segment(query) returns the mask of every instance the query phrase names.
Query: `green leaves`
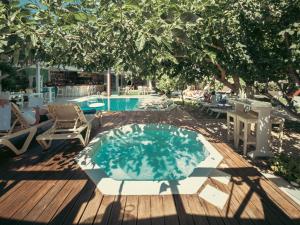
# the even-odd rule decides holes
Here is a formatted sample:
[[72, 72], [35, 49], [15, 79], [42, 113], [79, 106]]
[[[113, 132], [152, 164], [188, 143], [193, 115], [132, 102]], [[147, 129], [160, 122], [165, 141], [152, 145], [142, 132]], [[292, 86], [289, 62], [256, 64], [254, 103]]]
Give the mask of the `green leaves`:
[[81, 12], [76, 13], [72, 14], [74, 15], [75, 20], [82, 22], [87, 22], [89, 18], [88, 17], [87, 15]]
[[142, 51], [144, 48], [146, 42], [146, 38], [144, 34], [140, 34], [142, 35], [139, 35], [135, 43], [136, 46], [138, 51]]
[[[96, 71], [105, 70], [109, 67], [114, 67], [119, 71], [130, 71], [134, 74], [180, 76], [184, 77], [190, 81], [202, 78], [211, 74], [219, 76], [220, 72], [216, 65], [222, 65], [227, 77], [233, 75], [241, 77], [247, 82], [251, 82], [255, 79], [260, 80], [288, 76], [288, 66], [299, 72], [299, 58], [300, 52], [299, 39], [300, 33], [299, 26], [300, 5], [292, 1], [272, 2], [265, 0], [208, 0], [202, 1], [152, 0], [98, 1], [92, 0], [80, 1], [72, 0], [58, 1], [40, 0], [38, 4], [30, 3], [21, 8], [16, 4], [3, 5], [0, 1], [0, 56], [4, 55], [12, 62], [15, 57], [23, 57], [42, 60], [50, 64], [71, 65]], [[19, 55], [13, 52], [20, 50]]]

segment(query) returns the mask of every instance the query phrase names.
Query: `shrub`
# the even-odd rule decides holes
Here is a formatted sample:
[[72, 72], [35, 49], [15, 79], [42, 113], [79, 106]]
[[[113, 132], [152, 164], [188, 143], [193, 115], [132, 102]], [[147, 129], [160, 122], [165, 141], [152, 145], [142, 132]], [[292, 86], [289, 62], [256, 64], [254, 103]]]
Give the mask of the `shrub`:
[[299, 184], [300, 184], [300, 157], [296, 157], [290, 156], [285, 153], [283, 153], [276, 155], [271, 161], [271, 168], [274, 172], [275, 174], [283, 177], [290, 182], [291, 181], [295, 182]]

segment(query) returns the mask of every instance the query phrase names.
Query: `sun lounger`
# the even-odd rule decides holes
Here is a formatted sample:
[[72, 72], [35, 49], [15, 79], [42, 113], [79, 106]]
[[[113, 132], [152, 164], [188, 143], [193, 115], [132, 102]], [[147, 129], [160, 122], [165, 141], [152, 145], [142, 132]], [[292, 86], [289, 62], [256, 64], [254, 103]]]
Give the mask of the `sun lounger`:
[[[17, 155], [19, 155], [27, 151], [28, 148], [36, 133], [38, 129], [39, 128], [46, 125], [51, 123], [51, 120], [32, 126], [29, 125], [29, 124], [23, 116], [22, 112], [19, 110], [18, 106], [13, 103], [10, 103], [12, 115], [11, 121], [12, 123], [11, 127], [5, 131], [0, 133], [0, 145], [3, 145], [7, 147], [11, 150]], [[12, 139], [19, 137], [28, 134], [24, 142], [20, 148], [13, 144]], [[2, 115], [7, 117], [7, 114], [2, 114]]]
[[[38, 136], [36, 139], [41, 146], [45, 149], [47, 149], [50, 147], [53, 140], [62, 140], [79, 139], [83, 146], [85, 146], [88, 144], [91, 130], [92, 126], [92, 121], [96, 118], [94, 117], [88, 121], [82, 111], [78, 105], [71, 103], [66, 104], [54, 104], [48, 105], [49, 112], [51, 113], [55, 121], [52, 127], [44, 133]], [[83, 134], [86, 130], [85, 137]]]
[[161, 102], [157, 104], [158, 103], [150, 104], [147, 106], [146, 105], [146, 110], [153, 111], [170, 111], [176, 108], [177, 106], [173, 101], [168, 99], [169, 100], [164, 100]]
[[234, 111], [233, 109], [229, 108], [211, 108], [210, 111], [211, 111], [210, 115], [213, 115], [211, 114], [216, 113], [216, 117], [214, 118], [218, 119], [219, 118], [221, 114], [227, 114], [225, 113]]

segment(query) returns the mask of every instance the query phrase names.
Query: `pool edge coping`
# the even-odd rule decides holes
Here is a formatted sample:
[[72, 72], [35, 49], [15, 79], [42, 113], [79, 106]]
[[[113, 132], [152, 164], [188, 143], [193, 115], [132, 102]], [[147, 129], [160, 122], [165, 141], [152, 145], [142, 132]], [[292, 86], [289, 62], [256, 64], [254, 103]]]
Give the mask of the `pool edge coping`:
[[[112, 130], [112, 129], [105, 131], [98, 134], [90, 141], [89, 145], [79, 152], [75, 158], [76, 161], [81, 168], [92, 180], [96, 185], [100, 192], [106, 195], [159, 195], [182, 194], [196, 194], [200, 188], [205, 182], [209, 176], [218, 166], [223, 161], [223, 157], [215, 147], [201, 134], [197, 132], [199, 140], [202, 142], [209, 154], [205, 160], [199, 163], [192, 173], [187, 178], [177, 181], [170, 181], [166, 180], [162, 181], [129, 181], [131, 180], [121, 181], [115, 180], [107, 176], [103, 170], [99, 168], [96, 164], [92, 162], [91, 157], [89, 153], [95, 149], [95, 145], [100, 137]], [[139, 123], [124, 124], [123, 126], [137, 124]], [[159, 123], [157, 124], [170, 125], [165, 123]], [[177, 128], [191, 130], [182, 127]]]

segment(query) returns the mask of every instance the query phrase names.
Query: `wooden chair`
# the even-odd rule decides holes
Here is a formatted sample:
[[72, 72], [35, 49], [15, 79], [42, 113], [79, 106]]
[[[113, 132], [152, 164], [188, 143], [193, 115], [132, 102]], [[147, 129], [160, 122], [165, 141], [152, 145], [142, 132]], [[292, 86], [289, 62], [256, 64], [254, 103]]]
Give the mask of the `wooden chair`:
[[[92, 126], [92, 121], [96, 118], [94, 117], [88, 121], [82, 111], [78, 105], [71, 103], [66, 104], [54, 104], [48, 105], [49, 112], [51, 113], [55, 121], [52, 127], [48, 130], [36, 138], [38, 142], [44, 149], [48, 149], [50, 147], [53, 140], [60, 140], [79, 139], [83, 146], [85, 146], [88, 144], [91, 130]], [[85, 136], [83, 134], [84, 131], [86, 131]]]
[[[11, 109], [13, 117], [12, 122], [11, 129], [6, 132], [4, 132], [0, 133], [0, 145], [3, 145], [7, 147], [11, 150], [17, 155], [23, 154], [23, 153], [27, 151], [30, 144], [34, 137], [37, 132], [38, 128], [48, 125], [52, 122], [52, 120], [46, 121], [42, 123], [32, 126], [27, 122], [23, 116], [22, 112], [19, 110], [18, 106], [13, 103], [11, 103]], [[13, 144], [12, 139], [22, 136], [28, 134], [24, 142], [20, 148]]]

